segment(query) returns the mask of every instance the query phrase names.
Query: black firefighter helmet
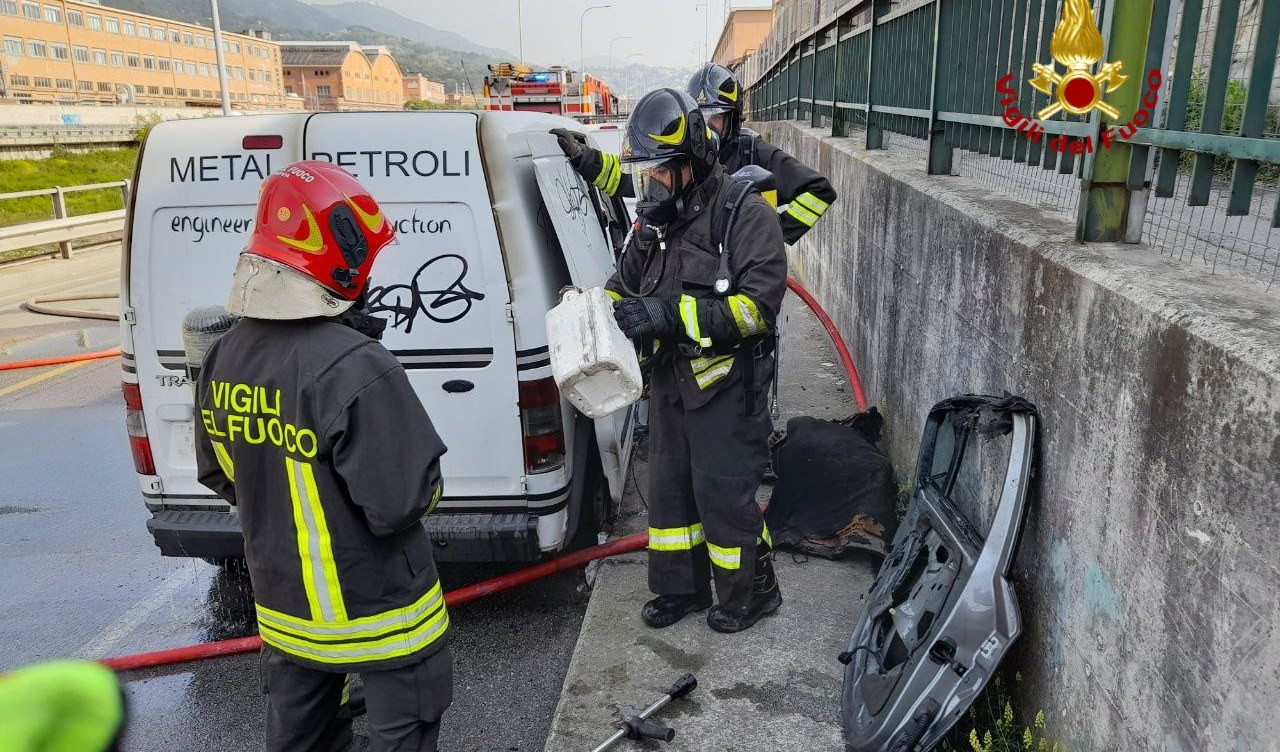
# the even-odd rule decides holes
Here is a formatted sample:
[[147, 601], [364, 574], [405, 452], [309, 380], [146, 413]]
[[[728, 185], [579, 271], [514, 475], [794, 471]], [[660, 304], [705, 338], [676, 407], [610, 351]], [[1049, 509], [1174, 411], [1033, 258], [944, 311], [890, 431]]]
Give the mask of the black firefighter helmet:
[[741, 129], [743, 107], [741, 87], [731, 71], [721, 64], [708, 63], [692, 76], [686, 87], [687, 93], [693, 98], [708, 120], [715, 115], [725, 115], [725, 125], [718, 135], [723, 146], [730, 147], [736, 142]]
[[[708, 127], [703, 114], [690, 96], [676, 89], [664, 88], [648, 93], [637, 103], [629, 119], [620, 155], [621, 169], [636, 176], [637, 212], [661, 225], [673, 218], [673, 212], [678, 213], [683, 195], [710, 176], [716, 164], [718, 147], [714, 135]], [[651, 178], [651, 170], [667, 167], [674, 179], [669, 186]], [[686, 163], [692, 168], [692, 181], [686, 184], [682, 177], [683, 167]]]

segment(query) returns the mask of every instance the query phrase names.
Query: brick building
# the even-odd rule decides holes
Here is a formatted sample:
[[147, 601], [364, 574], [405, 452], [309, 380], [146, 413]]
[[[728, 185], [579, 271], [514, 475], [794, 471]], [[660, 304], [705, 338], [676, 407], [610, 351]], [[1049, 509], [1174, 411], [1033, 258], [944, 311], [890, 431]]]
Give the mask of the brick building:
[[281, 42], [285, 93], [300, 96], [308, 110], [403, 110], [405, 101], [402, 72], [387, 47], [363, 46], [355, 42]]
[[[213, 33], [209, 28], [74, 0], [0, 0], [0, 98], [30, 102], [219, 106], [221, 101]], [[232, 105], [242, 109], [285, 107], [280, 45], [259, 36], [223, 33], [223, 43]]]
[[405, 100], [422, 100], [443, 105], [447, 100], [444, 84], [430, 80], [420, 74], [406, 74], [403, 78], [403, 93]]

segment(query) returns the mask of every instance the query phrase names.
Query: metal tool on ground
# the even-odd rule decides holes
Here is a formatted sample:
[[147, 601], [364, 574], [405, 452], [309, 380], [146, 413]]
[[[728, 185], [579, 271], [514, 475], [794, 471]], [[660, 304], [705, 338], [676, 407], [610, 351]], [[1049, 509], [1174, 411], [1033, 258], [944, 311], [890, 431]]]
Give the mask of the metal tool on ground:
[[649, 722], [648, 719], [672, 701], [685, 697], [697, 687], [696, 677], [692, 674], [685, 674], [672, 685], [662, 698], [638, 714], [623, 714], [619, 722], [620, 729], [592, 752], [605, 752], [622, 740], [657, 739], [668, 742], [673, 741], [676, 730]]

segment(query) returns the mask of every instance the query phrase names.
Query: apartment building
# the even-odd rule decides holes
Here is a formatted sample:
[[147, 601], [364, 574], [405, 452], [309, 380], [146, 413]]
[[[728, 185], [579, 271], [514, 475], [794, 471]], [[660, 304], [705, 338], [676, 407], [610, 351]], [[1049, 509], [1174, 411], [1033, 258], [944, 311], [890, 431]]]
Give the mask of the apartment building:
[[311, 110], [403, 110], [405, 99], [402, 71], [387, 47], [378, 46], [362, 46], [355, 42], [312, 42], [278, 42], [281, 47], [285, 93], [302, 97], [305, 108]]
[[737, 69], [749, 54], [755, 51], [768, 35], [772, 27], [774, 15], [772, 7], [762, 9], [733, 9], [726, 20], [711, 60], [732, 69]]
[[[0, 0], [0, 98], [39, 102], [165, 105], [172, 106], [219, 106], [221, 101], [213, 33], [210, 28], [73, 0]], [[285, 107], [281, 51], [278, 44], [260, 35], [223, 33], [223, 44], [232, 106], [243, 109]]]

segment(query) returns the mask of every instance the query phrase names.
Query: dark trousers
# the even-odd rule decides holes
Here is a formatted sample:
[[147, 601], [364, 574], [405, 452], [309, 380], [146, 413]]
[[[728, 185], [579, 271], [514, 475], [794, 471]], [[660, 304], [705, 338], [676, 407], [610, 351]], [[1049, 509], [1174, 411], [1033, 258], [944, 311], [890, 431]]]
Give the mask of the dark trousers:
[[[261, 654], [261, 688], [267, 699], [266, 752], [342, 752], [352, 740], [351, 717], [345, 698], [347, 674], [321, 670], [297, 663], [265, 645]], [[451, 649], [446, 645], [433, 655], [415, 664], [387, 670], [361, 672], [366, 700], [371, 752], [436, 752], [442, 715], [452, 702], [453, 671]]]
[[[649, 427], [650, 496], [649, 501], [649, 588], [659, 595], [689, 594], [707, 589], [713, 574], [720, 606], [743, 613], [751, 599], [757, 547], [766, 534], [763, 519], [755, 497], [768, 460], [767, 440], [772, 427], [767, 408], [769, 383], [772, 377], [772, 357], [739, 359], [724, 383], [712, 386], [720, 390], [706, 404], [690, 409], [685, 404], [671, 368], [656, 367], [651, 377]], [[746, 364], [755, 369], [752, 404], [747, 406], [747, 390], [740, 369]]]

